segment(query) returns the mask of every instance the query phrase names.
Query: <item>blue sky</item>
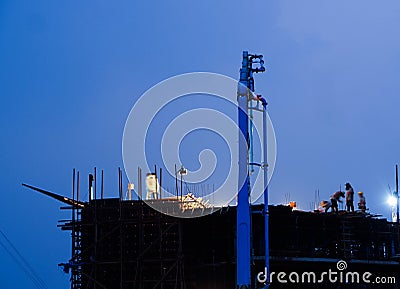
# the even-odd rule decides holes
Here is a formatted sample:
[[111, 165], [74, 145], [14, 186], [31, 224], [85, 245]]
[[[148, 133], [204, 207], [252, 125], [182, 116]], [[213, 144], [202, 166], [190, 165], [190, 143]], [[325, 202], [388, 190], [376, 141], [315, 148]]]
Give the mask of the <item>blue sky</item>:
[[[320, 1], [316, 0], [294, 1], [175, 1], [76, 1], [15, 1], [1, 0], [0, 5], [0, 85], [1, 157], [2, 209], [0, 213], [0, 227], [51, 288], [66, 288], [69, 279], [56, 266], [70, 257], [69, 234], [56, 228], [57, 220], [68, 217], [67, 213], [59, 210], [59, 203], [22, 188], [21, 183], [26, 182], [66, 195], [70, 195], [72, 168], [76, 167], [85, 175], [95, 166], [106, 171], [106, 196], [117, 196], [117, 167], [122, 166], [121, 141], [125, 120], [135, 100], [151, 86], [166, 78], [186, 72], [201, 71], [215, 72], [238, 78], [242, 49], [264, 54], [267, 72], [256, 78], [256, 89], [268, 98], [270, 115], [275, 127], [278, 145], [277, 163], [270, 189], [272, 203], [281, 203], [287, 193], [305, 209], [309, 209], [316, 188], [326, 198], [348, 180], [356, 190], [364, 190], [370, 211], [388, 216], [389, 210], [385, 202], [389, 184], [394, 188], [394, 164], [399, 161], [400, 139], [398, 127], [400, 56], [400, 3], [396, 1]], [[35, 288], [27, 277], [0, 247], [0, 287], [4, 289], [15, 288]]]

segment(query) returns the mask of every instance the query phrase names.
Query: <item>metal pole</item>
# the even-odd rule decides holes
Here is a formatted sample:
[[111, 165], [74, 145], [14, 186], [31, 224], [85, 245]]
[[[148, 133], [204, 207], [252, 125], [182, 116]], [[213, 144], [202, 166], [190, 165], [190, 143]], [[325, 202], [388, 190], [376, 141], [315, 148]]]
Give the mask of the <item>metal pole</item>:
[[101, 199], [105, 198], [104, 197], [104, 172], [102, 169], [101, 174]]
[[[94, 208], [94, 221], [95, 229], [94, 248], [94, 279], [97, 280], [97, 249], [98, 233], [97, 214], [97, 170], [95, 166], [94, 169], [94, 178], [93, 176], [94, 184], [94, 201], [95, 199]], [[94, 285], [94, 289], [98, 288], [97, 287], [97, 283], [95, 281]]]
[[137, 187], [138, 186], [137, 190], [139, 197], [140, 200], [143, 200], [142, 191], [142, 176], [141, 169], [142, 168], [138, 167], [138, 183]]
[[253, 162], [254, 164], [253, 149], [253, 110], [251, 106], [250, 105], [249, 112], [249, 127], [248, 131], [249, 137], [249, 161], [250, 165], [249, 168], [249, 172], [251, 175], [254, 171], [254, 169]]
[[75, 177], [76, 173], [75, 172], [75, 167], [73, 170], [73, 177], [72, 192], [72, 198], [74, 202], [75, 200]]
[[121, 170], [119, 166], [118, 168], [118, 174], [119, 190], [119, 194], [120, 202], [123, 198], [122, 193], [122, 183]]
[[398, 166], [396, 163], [396, 189], [397, 205], [397, 223], [400, 223], [399, 220], [399, 198], [398, 183]]
[[77, 195], [76, 199], [79, 203], [80, 197], [80, 173], [78, 170], [77, 175]]
[[262, 102], [263, 106], [263, 170], [264, 168], [263, 174], [264, 196], [264, 210], [265, 232], [265, 268], [267, 268], [266, 273], [267, 273], [266, 280], [266, 284], [265, 288], [268, 288], [270, 280], [269, 279], [270, 274], [269, 273], [270, 268], [269, 263], [269, 216], [268, 203], [269, 205], [268, 196], [268, 175], [267, 140], [267, 113], [266, 109], [267, 103], [263, 98]]
[[96, 201], [97, 197], [97, 170], [95, 166], [94, 168], [94, 198]]
[[120, 190], [121, 200], [124, 200], [123, 191], [123, 182], [122, 169], [120, 169], [120, 183], [121, 185]]
[[239, 133], [239, 170], [237, 206], [237, 246], [236, 250], [237, 258], [237, 266], [236, 270], [237, 274], [237, 289], [250, 288], [251, 281], [250, 258], [250, 216], [249, 193], [249, 183], [248, 160], [249, 156], [248, 145], [248, 90], [247, 86], [248, 80], [248, 52], [244, 50], [243, 55], [242, 69], [240, 71], [240, 82], [238, 88], [238, 111]]
[[182, 171], [180, 171], [180, 179], [181, 177], [180, 181], [180, 185], [181, 189], [180, 187], [180, 193], [181, 199], [182, 201], [183, 193], [183, 182], [182, 175]]
[[143, 194], [142, 189], [143, 185], [142, 184], [142, 170], [143, 169], [139, 168], [139, 174], [140, 178], [139, 179], [140, 191], [139, 195], [140, 193], [140, 197], [143, 201]]
[[[72, 206], [72, 248], [72, 252], [71, 256], [74, 257], [75, 255], [76, 241], [75, 218], [76, 213], [74, 204]], [[75, 202], [75, 189], [76, 183], [75, 185], [76, 172], [74, 167], [73, 172], [73, 197], [72, 195], [73, 202]], [[73, 289], [74, 285], [74, 283], [76, 276], [75, 272], [76, 273], [75, 269], [72, 269], [72, 276], [71, 289]], [[79, 177], [78, 178], [78, 185], [79, 183]], [[78, 188], [77, 190], [77, 195], [78, 193]], [[78, 175], [79, 176], [79, 172]]]
[[[73, 203], [72, 208], [72, 254], [71, 256], [73, 257], [75, 253], [75, 206]], [[73, 170], [73, 178], [72, 193], [72, 197], [74, 204], [75, 202], [75, 176], [76, 178], [75, 167]], [[72, 287], [72, 284], [71, 285]]]
[[[237, 266], [236, 270], [237, 276], [237, 288], [251, 288], [251, 217], [250, 198], [251, 192], [249, 172], [249, 152], [252, 158], [251, 137], [252, 131], [248, 131], [252, 126], [251, 119], [249, 125], [249, 119], [248, 115], [249, 109], [249, 102], [252, 98], [252, 92], [254, 92], [254, 83], [253, 72], [257, 73], [265, 71], [263, 57], [262, 55], [251, 55], [247, 51], [243, 51], [242, 66], [240, 70], [240, 80], [237, 93], [238, 101], [239, 142], [239, 170], [237, 206]], [[259, 67], [253, 68], [253, 63], [258, 63]]]
[[159, 190], [158, 186], [158, 182], [157, 169], [156, 165], [155, 164], [154, 169], [155, 178], [156, 194], [155, 199], [158, 199], [158, 188]]
[[159, 177], [160, 181], [159, 185], [160, 189], [158, 190], [160, 190], [160, 194], [159, 196], [161, 200], [162, 198], [162, 169], [160, 166], [159, 173]]
[[175, 163], [175, 179], [176, 195], [178, 200], [179, 198], [179, 193], [178, 184], [177, 171], [177, 167]]
[[140, 190], [140, 169], [138, 166], [138, 175], [137, 173], [138, 178], [136, 179], [138, 179], [137, 184], [137, 190], [139, 197], [140, 201], [142, 198]]

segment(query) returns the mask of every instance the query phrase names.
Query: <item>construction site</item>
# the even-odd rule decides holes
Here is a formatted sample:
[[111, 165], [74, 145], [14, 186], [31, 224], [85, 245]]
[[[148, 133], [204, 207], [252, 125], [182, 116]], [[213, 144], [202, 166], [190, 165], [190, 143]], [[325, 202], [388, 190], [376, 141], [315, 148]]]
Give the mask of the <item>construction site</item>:
[[[59, 264], [67, 274], [71, 274], [71, 288], [235, 288], [236, 252], [236, 206], [215, 209], [213, 213], [197, 218], [178, 218], [167, 215], [152, 208], [148, 203], [164, 206], [170, 210], [181, 210], [186, 203], [178, 200], [127, 200], [122, 198], [96, 199], [86, 202], [60, 196], [50, 195], [70, 205], [61, 208], [72, 211], [71, 220], [61, 220], [59, 226], [62, 230], [71, 232], [72, 240], [72, 255], [70, 260]], [[288, 205], [269, 206], [270, 236], [270, 270], [289, 272], [298, 270], [319, 272], [336, 268], [337, 260], [346, 260], [352, 270], [369, 271], [381, 276], [390, 276], [399, 279], [400, 244], [399, 225], [369, 214], [345, 212], [334, 213], [308, 212], [297, 210]], [[263, 205], [251, 205], [252, 227], [251, 268], [253, 281], [258, 273], [264, 271], [265, 257], [265, 249]], [[313, 288], [398, 288], [396, 284], [374, 285], [370, 287], [355, 284], [334, 286], [326, 282], [323, 286]], [[286, 288], [288, 285], [271, 282], [270, 288]], [[293, 284], [298, 288], [310, 288], [310, 284]], [[255, 282], [254, 288], [263, 288], [263, 284]], [[46, 191], [41, 190], [42, 193], [49, 195]]]

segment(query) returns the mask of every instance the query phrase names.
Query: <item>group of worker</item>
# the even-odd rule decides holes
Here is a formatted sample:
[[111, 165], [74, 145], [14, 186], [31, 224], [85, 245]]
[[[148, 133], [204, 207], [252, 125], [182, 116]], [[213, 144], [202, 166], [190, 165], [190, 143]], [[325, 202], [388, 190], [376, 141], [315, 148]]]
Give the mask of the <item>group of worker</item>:
[[[341, 198], [345, 198], [346, 202], [346, 211], [349, 212], [354, 212], [354, 190], [350, 183], [346, 182], [345, 187], [346, 192], [338, 191], [333, 194], [330, 198], [330, 201], [322, 201], [320, 205], [325, 211], [326, 213], [331, 207], [331, 211], [335, 213], [338, 213], [338, 202], [342, 203], [342, 202]], [[367, 209], [366, 206], [366, 200], [364, 195], [361, 191], [357, 193], [359, 197], [358, 208], [362, 213], [365, 213]]]

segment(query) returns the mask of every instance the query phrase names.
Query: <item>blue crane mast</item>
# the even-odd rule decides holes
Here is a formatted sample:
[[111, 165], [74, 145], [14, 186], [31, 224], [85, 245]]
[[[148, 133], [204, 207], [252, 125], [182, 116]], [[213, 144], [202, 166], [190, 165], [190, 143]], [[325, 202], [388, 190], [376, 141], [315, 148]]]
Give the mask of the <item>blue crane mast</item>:
[[[239, 173], [237, 207], [237, 247], [236, 251], [237, 255], [236, 271], [237, 289], [247, 289], [251, 288], [251, 221], [250, 195], [251, 191], [250, 178], [250, 174], [253, 170], [253, 156], [252, 139], [253, 123], [252, 125], [253, 109], [252, 104], [253, 100], [260, 101], [263, 107], [263, 163], [260, 165], [264, 172], [264, 205], [265, 227], [265, 262], [266, 268], [269, 268], [268, 221], [268, 186], [267, 163], [267, 147], [266, 124], [267, 119], [266, 110], [267, 101], [259, 95], [255, 99], [253, 95], [254, 89], [254, 81], [253, 74], [265, 71], [263, 56], [251, 54], [244, 50], [243, 57], [242, 66], [240, 70], [240, 79], [237, 92], [238, 104], [239, 140]], [[267, 279], [267, 287], [269, 281]]]

